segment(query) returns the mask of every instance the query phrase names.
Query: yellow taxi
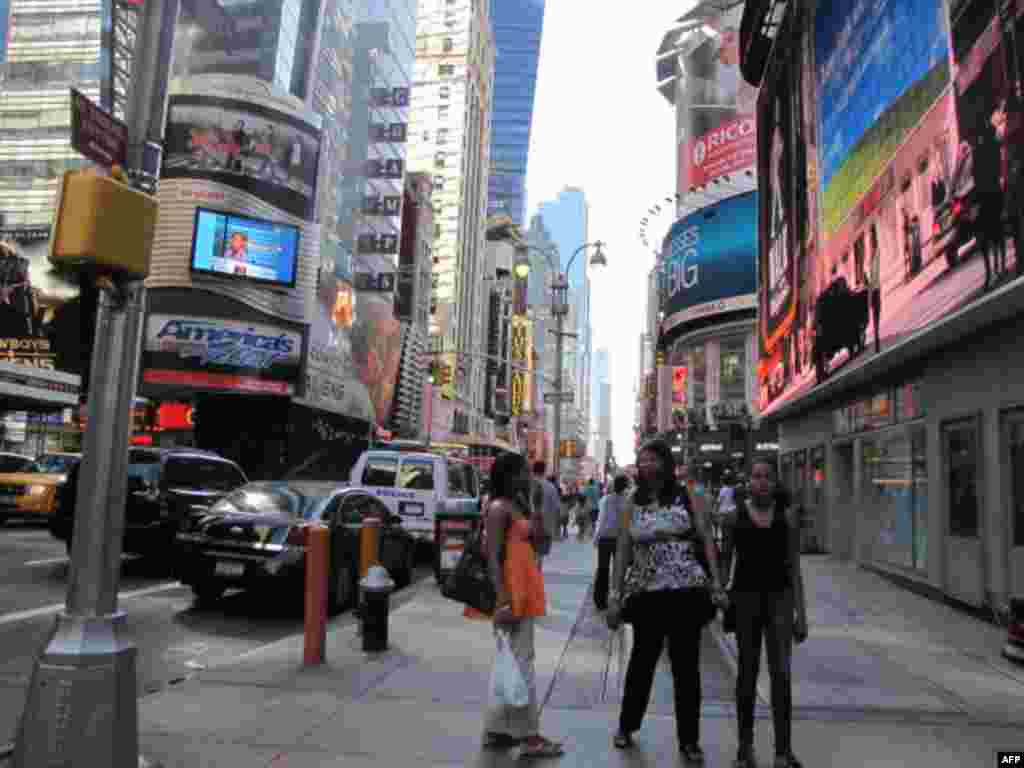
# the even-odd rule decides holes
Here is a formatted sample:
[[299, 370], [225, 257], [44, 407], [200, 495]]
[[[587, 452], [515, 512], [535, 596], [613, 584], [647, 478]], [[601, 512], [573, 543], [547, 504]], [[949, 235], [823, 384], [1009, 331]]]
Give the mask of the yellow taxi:
[[20, 471], [0, 472], [0, 524], [10, 518], [45, 519], [52, 515], [56, 508], [59, 489], [66, 482], [70, 470], [81, 461], [81, 453], [47, 453], [39, 456]]

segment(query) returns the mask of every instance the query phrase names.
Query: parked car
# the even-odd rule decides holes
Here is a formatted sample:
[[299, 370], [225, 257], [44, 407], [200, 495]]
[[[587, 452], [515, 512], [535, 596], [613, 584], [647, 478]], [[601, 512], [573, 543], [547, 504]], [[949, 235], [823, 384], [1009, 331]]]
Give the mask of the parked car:
[[1010, 618], [1007, 635], [1007, 640], [1003, 648], [1003, 655], [1007, 658], [1024, 664], [1024, 598], [1015, 598], [1010, 601]]
[[225, 496], [187, 530], [178, 535], [175, 577], [191, 586], [201, 603], [216, 600], [229, 588], [271, 589], [283, 587], [299, 594], [304, 583], [306, 544], [305, 528], [318, 523], [330, 527], [330, 547], [328, 605], [333, 613], [351, 605], [357, 590], [361, 527], [364, 519], [373, 516], [382, 520], [380, 561], [401, 587], [411, 582], [415, 564], [415, 540], [381, 502], [361, 489], [329, 482], [303, 481], [253, 482]]
[[[244, 473], [236, 463], [214, 453], [190, 448], [130, 448], [128, 463], [128, 476], [123, 551], [169, 559], [172, 554], [176, 533], [187, 527], [226, 494], [248, 482]], [[52, 519], [50, 530], [55, 537], [64, 541], [71, 550], [77, 478], [77, 471], [72, 481], [68, 483], [57, 513]]]
[[403, 526], [419, 540], [433, 543], [435, 536], [435, 518], [440, 509], [455, 513], [464, 511], [480, 512], [480, 484], [476, 468], [466, 462], [427, 452], [407, 452], [395, 450], [369, 450], [362, 454], [351, 471], [350, 479], [353, 486], [361, 487], [384, 503], [391, 512], [401, 518]]
[[13, 517], [33, 519], [52, 519], [57, 507], [61, 489], [68, 481], [69, 473], [81, 460], [81, 453], [45, 453], [34, 460], [14, 454], [3, 454], [1, 459], [7, 468], [0, 476], [0, 524]]

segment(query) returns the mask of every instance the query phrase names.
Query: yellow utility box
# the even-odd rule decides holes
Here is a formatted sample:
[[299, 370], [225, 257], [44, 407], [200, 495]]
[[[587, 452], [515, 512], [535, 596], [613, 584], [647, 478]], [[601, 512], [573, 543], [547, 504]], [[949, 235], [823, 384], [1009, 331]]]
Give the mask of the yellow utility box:
[[139, 278], [148, 276], [158, 208], [155, 199], [115, 179], [90, 171], [72, 171], [66, 173], [63, 180], [51, 240], [50, 261], [83, 263], [101, 272], [118, 273]]

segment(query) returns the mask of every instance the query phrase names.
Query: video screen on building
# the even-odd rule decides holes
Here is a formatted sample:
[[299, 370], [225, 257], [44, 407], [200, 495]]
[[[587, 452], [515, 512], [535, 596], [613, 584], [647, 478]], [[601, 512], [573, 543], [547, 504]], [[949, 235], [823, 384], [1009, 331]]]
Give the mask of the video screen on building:
[[196, 212], [191, 263], [191, 270], [196, 273], [240, 278], [285, 287], [295, 287], [299, 232], [295, 226], [202, 208], [198, 208]]
[[1023, 241], [1024, 164], [1020, 159], [1024, 128], [1013, 47], [1007, 42], [1020, 26], [1024, 14], [1007, 18], [970, 12], [950, 20], [948, 5], [940, 0], [838, 0], [800, 28], [808, 31], [772, 63], [763, 86], [759, 118], [761, 199], [761, 314], [760, 407], [768, 413], [813, 391], [832, 377], [842, 376], [1024, 276], [1018, 253]]

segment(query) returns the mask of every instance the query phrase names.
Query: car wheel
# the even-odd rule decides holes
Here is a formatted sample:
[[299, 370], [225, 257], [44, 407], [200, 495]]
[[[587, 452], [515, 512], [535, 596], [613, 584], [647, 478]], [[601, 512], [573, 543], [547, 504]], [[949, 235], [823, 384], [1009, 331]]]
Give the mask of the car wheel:
[[349, 607], [354, 601], [356, 590], [356, 575], [348, 563], [341, 562], [335, 571], [328, 597], [328, 609], [331, 614], [337, 614]]
[[212, 604], [221, 598], [225, 590], [221, 584], [211, 581], [204, 581], [192, 585], [192, 589], [194, 594], [196, 603], [203, 606]]

